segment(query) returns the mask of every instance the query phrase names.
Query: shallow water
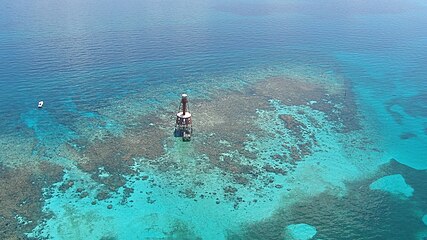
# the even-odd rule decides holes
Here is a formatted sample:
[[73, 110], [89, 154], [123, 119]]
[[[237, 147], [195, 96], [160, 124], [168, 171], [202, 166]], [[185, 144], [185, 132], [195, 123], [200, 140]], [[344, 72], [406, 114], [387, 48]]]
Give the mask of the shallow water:
[[[313, 239], [423, 239], [427, 237], [425, 221], [427, 210], [427, 147], [427, 57], [427, 35], [424, 30], [427, 20], [427, 5], [420, 1], [287, 1], [183, 1], [132, 1], [125, 3], [113, 1], [75, 1], [57, 2], [48, 0], [29, 2], [19, 1], [0, 1], [4, 9], [0, 17], [0, 86], [2, 90], [0, 113], [0, 237], [5, 240], [14, 236], [41, 239], [195, 239], [307, 239], [314, 235]], [[195, 130], [191, 143], [173, 137], [174, 116], [182, 92], [188, 92]], [[38, 100], [44, 100], [44, 109], [37, 109]]]

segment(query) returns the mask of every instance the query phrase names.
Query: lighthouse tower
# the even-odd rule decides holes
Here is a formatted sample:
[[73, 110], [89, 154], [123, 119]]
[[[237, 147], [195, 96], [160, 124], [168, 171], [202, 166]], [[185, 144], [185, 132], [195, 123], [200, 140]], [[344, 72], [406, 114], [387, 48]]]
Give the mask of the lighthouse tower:
[[187, 94], [182, 94], [181, 97], [181, 101], [179, 109], [177, 114], [176, 115], [176, 120], [175, 131], [174, 135], [177, 137], [182, 137], [183, 141], [191, 141], [192, 125], [191, 113], [189, 112], [188, 103], [188, 98]]

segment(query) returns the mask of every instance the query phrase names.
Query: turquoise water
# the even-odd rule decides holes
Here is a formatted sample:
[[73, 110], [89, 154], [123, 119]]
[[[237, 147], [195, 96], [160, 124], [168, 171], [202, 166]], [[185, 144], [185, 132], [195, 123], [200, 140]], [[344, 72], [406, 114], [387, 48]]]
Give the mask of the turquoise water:
[[[116, 1], [0, 1], [3, 9], [0, 15], [0, 103], [0, 186], [0, 238], [59, 239], [425, 239], [427, 235], [426, 215], [427, 211], [427, 56], [427, 4], [421, 1], [404, 0], [348, 1], [130, 1], [125, 3]], [[189, 143], [173, 137], [175, 111], [184, 92], [189, 95], [194, 127], [193, 139]], [[44, 108], [36, 109], [39, 100], [44, 100]]]

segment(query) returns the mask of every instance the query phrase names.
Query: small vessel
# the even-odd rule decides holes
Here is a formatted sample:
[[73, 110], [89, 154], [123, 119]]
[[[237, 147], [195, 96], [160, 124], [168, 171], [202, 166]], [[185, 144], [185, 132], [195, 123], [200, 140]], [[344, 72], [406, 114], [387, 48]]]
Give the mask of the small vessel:
[[43, 101], [39, 101], [38, 104], [38, 108], [42, 108], [44, 103]]

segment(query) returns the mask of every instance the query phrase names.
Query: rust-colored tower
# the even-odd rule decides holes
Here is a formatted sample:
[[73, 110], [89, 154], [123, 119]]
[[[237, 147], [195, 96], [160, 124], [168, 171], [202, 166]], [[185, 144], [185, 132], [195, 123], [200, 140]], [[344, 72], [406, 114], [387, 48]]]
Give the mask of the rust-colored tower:
[[191, 141], [192, 125], [191, 113], [189, 112], [188, 103], [188, 98], [187, 94], [182, 94], [181, 97], [181, 101], [178, 113], [176, 115], [176, 120], [175, 131], [174, 135], [177, 137], [182, 137], [183, 141]]

